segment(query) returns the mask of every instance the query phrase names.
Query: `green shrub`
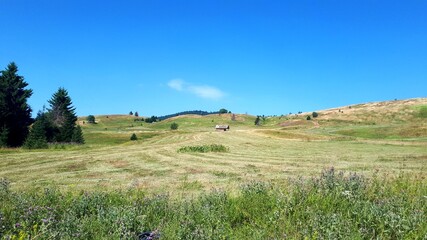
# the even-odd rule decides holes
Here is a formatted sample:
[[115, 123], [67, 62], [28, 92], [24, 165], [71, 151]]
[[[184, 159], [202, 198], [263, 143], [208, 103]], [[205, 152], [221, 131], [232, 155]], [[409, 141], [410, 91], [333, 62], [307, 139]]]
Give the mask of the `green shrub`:
[[177, 130], [178, 128], [178, 124], [174, 122], [174, 123], [171, 124], [170, 127], [171, 130]]
[[312, 114], [313, 118], [314, 118], [318, 117], [318, 113], [317, 112], [313, 112]]
[[138, 139], [135, 133], [133, 133], [130, 138], [130, 140], [134, 141], [137, 140], [138, 140]]
[[195, 152], [201, 153], [212, 152], [228, 152], [229, 150], [226, 146], [222, 145], [214, 144], [210, 144], [212, 145], [208, 145], [190, 146], [185, 146], [178, 149], [178, 152], [182, 153]]
[[96, 123], [95, 120], [95, 116], [93, 115], [88, 115], [86, 119], [88, 123], [95, 124]]
[[306, 120], [311, 120], [311, 118], [312, 117], [308, 116], [307, 115]]
[[421, 118], [427, 118], [427, 106], [421, 106], [419, 110], [418, 116]]

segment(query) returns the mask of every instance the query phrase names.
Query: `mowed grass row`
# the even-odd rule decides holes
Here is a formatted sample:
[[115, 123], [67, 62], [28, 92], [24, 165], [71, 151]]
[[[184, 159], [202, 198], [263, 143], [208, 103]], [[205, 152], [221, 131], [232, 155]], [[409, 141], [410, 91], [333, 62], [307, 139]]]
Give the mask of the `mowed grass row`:
[[254, 181], [240, 185], [234, 194], [220, 190], [209, 191], [196, 196], [177, 199], [166, 194], [149, 196], [143, 191], [133, 189], [125, 191], [104, 192], [98, 191], [74, 193], [59, 191], [54, 188], [47, 188], [42, 191], [13, 191], [6, 180], [0, 179], [0, 237], [10, 239], [136, 239], [144, 233], [160, 239], [405, 239], [424, 239], [427, 235], [427, 182], [425, 177], [402, 173], [396, 176], [379, 176], [375, 174], [369, 178], [356, 174], [345, 174], [331, 168], [312, 178], [291, 178], [280, 184], [268, 182]]
[[[114, 145], [101, 146], [68, 146], [64, 149], [55, 149], [32, 151], [13, 151], [1, 153], [3, 159], [0, 163], [0, 177], [8, 178], [12, 183], [12, 188], [21, 189], [32, 187], [44, 187], [53, 185], [77, 191], [101, 188], [106, 189], [127, 189], [131, 188], [142, 189], [151, 193], [169, 192], [173, 194], [180, 194], [184, 192], [197, 192], [214, 188], [234, 189], [239, 185], [251, 180], [282, 181], [291, 176], [308, 176], [318, 174], [323, 168], [333, 166], [340, 170], [371, 173], [374, 169], [384, 173], [392, 173], [404, 171], [422, 173], [426, 171], [427, 154], [425, 145], [402, 145], [352, 141], [288, 139], [250, 129], [225, 132], [198, 132], [176, 131], [168, 133], [161, 132], [148, 138]], [[224, 152], [179, 152], [179, 149], [191, 146], [209, 146], [213, 144], [221, 145], [228, 150]], [[138, 133], [139, 137], [146, 133]]]

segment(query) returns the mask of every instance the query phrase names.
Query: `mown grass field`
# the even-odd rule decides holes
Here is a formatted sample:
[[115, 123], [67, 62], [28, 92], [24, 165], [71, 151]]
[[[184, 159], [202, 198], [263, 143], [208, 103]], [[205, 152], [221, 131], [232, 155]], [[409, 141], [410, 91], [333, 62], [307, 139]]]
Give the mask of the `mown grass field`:
[[[333, 166], [337, 169], [367, 174], [377, 170], [387, 175], [409, 170], [415, 174], [425, 174], [427, 165], [427, 118], [422, 114], [427, 103], [426, 99], [411, 100], [376, 103], [319, 111], [319, 117], [311, 121], [304, 120], [309, 113], [287, 116], [267, 117], [261, 126], [254, 126], [255, 116], [237, 115], [236, 121], [232, 121], [230, 114], [202, 116], [182, 116], [152, 124], [135, 121], [136, 117], [123, 115], [96, 116], [97, 124], [83, 124], [84, 118], [79, 119], [84, 131], [86, 144], [81, 146], [54, 146], [46, 150], [1, 149], [0, 177], [8, 178], [12, 183], [12, 188], [22, 189], [54, 185], [66, 190], [117, 189], [137, 188], [151, 193], [168, 192], [174, 194], [194, 192], [215, 188], [234, 189], [241, 184], [253, 180], [262, 180], [278, 182], [293, 176], [309, 176], [318, 174], [322, 169]], [[228, 152], [187, 153], [178, 151], [181, 147], [217, 144], [227, 147]], [[231, 130], [226, 132], [214, 131], [215, 124], [230, 124]], [[169, 130], [172, 122], [178, 123], [179, 127], [176, 131]], [[129, 141], [132, 132], [137, 135], [138, 141]]]
[[[381, 227], [385, 219], [375, 223], [384, 235], [370, 232], [366, 235], [353, 235], [361, 225], [346, 225], [354, 216], [345, 215], [346, 208], [355, 211], [350, 205], [362, 202], [348, 202], [339, 194], [352, 189], [342, 188], [336, 189], [335, 195], [316, 195], [313, 185], [300, 185], [309, 192], [307, 205], [289, 205], [288, 198], [277, 197], [285, 191], [290, 191], [297, 198], [298, 189], [288, 185], [295, 183], [296, 179], [310, 179], [333, 166], [335, 172], [356, 173], [366, 178], [369, 183], [359, 191], [367, 205], [360, 206], [370, 211], [369, 201], [394, 201], [387, 197], [396, 194], [396, 209], [402, 204], [402, 211], [421, 222], [426, 221], [426, 209], [409, 203], [415, 201], [426, 206], [427, 196], [426, 182], [427, 172], [427, 98], [409, 100], [362, 104], [320, 111], [319, 116], [310, 121], [305, 120], [308, 113], [268, 117], [261, 121], [261, 126], [254, 126], [255, 117], [237, 114], [235, 122], [231, 120], [231, 114], [200, 116], [182, 116], [152, 124], [135, 121], [136, 117], [123, 115], [96, 116], [96, 124], [83, 123], [84, 117], [78, 120], [84, 131], [86, 145], [75, 145], [53, 146], [45, 150], [0, 149], [0, 178], [8, 179], [7, 192], [1, 200], [9, 204], [14, 201], [9, 191], [21, 193], [25, 201], [41, 201], [40, 205], [46, 206], [44, 196], [36, 195], [47, 189], [56, 189], [55, 198], [67, 193], [70, 201], [81, 201], [69, 196], [80, 196], [84, 193], [104, 192], [108, 196], [103, 199], [114, 209], [120, 201], [130, 204], [142, 197], [167, 194], [167, 204], [178, 204], [174, 209], [164, 210], [176, 220], [167, 224], [158, 216], [146, 215], [156, 219], [151, 225], [146, 222], [133, 219], [129, 221], [147, 230], [162, 229], [165, 238], [192, 236], [198, 239], [204, 238], [195, 236], [191, 218], [186, 220], [190, 229], [180, 233], [177, 226], [184, 223], [179, 221], [182, 208], [188, 208], [186, 201], [194, 201], [195, 206], [202, 205], [200, 210], [194, 210], [194, 217], [204, 211], [203, 203], [211, 198], [228, 203], [224, 206], [218, 203], [209, 206], [230, 211], [226, 216], [218, 217], [216, 210], [208, 214], [214, 214], [213, 221], [228, 221], [226, 226], [215, 226], [227, 232], [203, 235], [207, 239], [220, 236], [250, 236], [256, 239], [279, 238], [287, 233], [296, 238], [306, 236], [326, 238], [344, 230], [348, 232], [345, 238], [387, 237], [386, 238], [427, 236], [427, 226], [421, 224], [399, 233], [386, 234], [394, 226]], [[260, 190], [267, 195], [259, 196], [255, 188], [254, 199], [267, 197], [271, 201], [271, 208], [261, 209], [263, 205], [245, 206], [242, 187], [252, 183], [266, 184], [274, 187]], [[313, 216], [320, 222], [333, 216], [333, 208], [344, 203], [342, 215], [334, 215], [343, 225], [336, 225], [346, 229], [329, 229], [297, 227], [298, 222]], [[277, 230], [268, 227], [276, 217], [268, 215], [290, 206], [300, 210], [309, 207], [314, 215], [300, 215], [292, 221], [284, 222]], [[20, 219], [9, 211], [21, 208], [13, 205], [2, 213], [9, 212], [9, 224]], [[213, 129], [216, 124], [229, 124], [231, 129], [225, 132]], [[384, 198], [375, 199], [375, 191], [381, 191], [379, 182], [384, 183]], [[107, 238], [108, 229], [98, 230], [102, 226], [93, 226], [92, 230], [104, 234], [99, 238]], [[81, 239], [94, 238], [90, 229], [82, 231]], [[224, 192], [228, 201], [217, 199], [216, 191]], [[256, 211], [267, 214], [270, 218], [259, 220]], [[214, 224], [206, 220], [206, 230], [203, 226], [200, 231], [208, 231]], [[96, 217], [99, 209], [95, 207], [94, 216], [88, 213], [86, 221]], [[169, 130], [172, 122], [179, 124], [178, 130]], [[221, 146], [222, 151], [211, 151], [209, 146]], [[118, 191], [123, 195], [129, 194], [128, 198], [122, 199], [115, 195]], [[138, 141], [129, 141], [133, 132], [137, 135]], [[374, 215], [368, 215], [357, 219], [365, 221]], [[331, 197], [331, 202], [320, 200], [326, 196]], [[63, 238], [72, 238], [77, 229]], [[12, 229], [17, 237], [21, 229]], [[115, 232], [114, 238], [120, 238], [121, 233]], [[202, 225], [204, 220], [199, 219], [194, 221]], [[137, 229], [133, 229], [131, 235], [135, 237]], [[138, 212], [136, 219], [145, 214]], [[404, 205], [406, 195], [409, 206]], [[246, 207], [248, 212], [238, 212]], [[406, 189], [414, 183], [414, 189]], [[277, 219], [287, 216], [278, 214]], [[363, 226], [367, 229], [369, 224], [365, 222]], [[346, 179], [341, 179], [346, 187]], [[39, 220], [38, 227], [44, 224]], [[29, 207], [25, 203], [21, 207]]]

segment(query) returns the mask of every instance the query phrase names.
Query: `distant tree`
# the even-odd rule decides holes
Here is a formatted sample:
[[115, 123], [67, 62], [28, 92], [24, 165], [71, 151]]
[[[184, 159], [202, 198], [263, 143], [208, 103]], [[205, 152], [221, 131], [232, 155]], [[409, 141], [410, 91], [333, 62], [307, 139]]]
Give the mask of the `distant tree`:
[[95, 116], [93, 115], [88, 115], [86, 119], [88, 123], [95, 124], [96, 123], [95, 120]]
[[171, 124], [170, 127], [171, 130], [177, 130], [178, 128], [178, 124], [174, 122], [174, 123]]
[[134, 141], [138, 140], [138, 139], [135, 133], [133, 133], [130, 138], [130, 140]]
[[139, 115], [137, 111], [134, 113], [135, 118], [136, 117], [140, 116]]
[[313, 112], [312, 114], [313, 118], [314, 118], [318, 117], [318, 113], [317, 112]]
[[311, 116], [310, 118], [309, 114], [306, 118], [306, 120], [311, 120]]
[[147, 118], [146, 117], [145, 122], [150, 123], [156, 122], [160, 120], [159, 119], [157, 116], [151, 116], [150, 118]]
[[57, 92], [53, 94], [52, 98], [48, 101], [50, 105], [50, 108], [47, 113], [53, 125], [57, 130], [54, 136], [54, 141], [59, 142], [73, 142], [73, 137], [76, 133], [75, 132], [77, 117], [75, 113], [75, 109], [72, 105], [72, 101], [68, 94], [68, 91], [63, 88], [59, 88]]
[[258, 125], [256, 126], [260, 125], [260, 119], [261, 121], [260, 116], [256, 116], [258, 117], [255, 119], [255, 125]]
[[36, 120], [32, 126], [29, 134], [23, 146], [28, 149], [37, 149], [48, 148], [47, 133], [45, 128], [47, 119], [45, 115], [45, 113], [39, 112], [37, 117]]
[[133, 112], [131, 111], [130, 110], [129, 115], [133, 115]]
[[0, 146], [11, 147], [17, 147], [23, 144], [29, 132], [29, 127], [33, 121], [31, 114], [32, 110], [26, 101], [32, 94], [32, 89], [24, 89], [29, 85], [24, 81], [24, 77], [17, 74], [18, 68], [14, 62], [11, 62], [6, 69], [0, 72]]
[[220, 114], [223, 114], [228, 113], [228, 110], [223, 108], [222, 107], [219, 111]]

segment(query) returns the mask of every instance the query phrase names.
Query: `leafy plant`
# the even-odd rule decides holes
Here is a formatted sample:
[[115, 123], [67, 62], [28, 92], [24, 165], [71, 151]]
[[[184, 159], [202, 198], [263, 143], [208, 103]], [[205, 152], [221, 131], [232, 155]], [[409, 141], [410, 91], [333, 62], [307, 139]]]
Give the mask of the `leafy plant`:
[[228, 147], [224, 146], [225, 145], [212, 144], [211, 145], [207, 145], [191, 146], [185, 146], [178, 149], [178, 152], [182, 153], [195, 152], [203, 153], [212, 152], [227, 152], [229, 151]]

